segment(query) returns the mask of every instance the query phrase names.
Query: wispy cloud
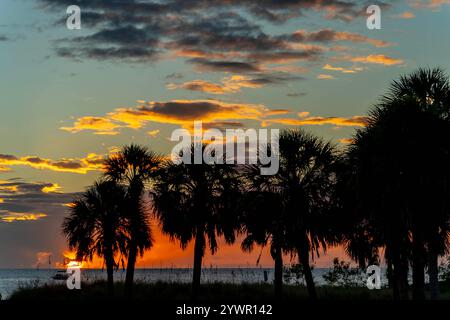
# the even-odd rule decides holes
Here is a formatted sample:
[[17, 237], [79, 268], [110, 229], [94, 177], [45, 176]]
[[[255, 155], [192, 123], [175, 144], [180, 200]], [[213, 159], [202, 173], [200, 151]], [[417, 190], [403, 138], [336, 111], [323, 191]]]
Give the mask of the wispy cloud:
[[252, 76], [236, 75], [224, 78], [221, 83], [217, 83], [201, 80], [188, 81], [180, 84], [170, 83], [167, 86], [168, 90], [181, 89], [221, 95], [224, 94], [235, 93], [240, 91], [244, 88], [260, 88], [269, 84], [279, 84], [296, 79], [297, 80], [301, 80], [305, 78], [294, 76], [284, 73], [278, 72], [280, 73], [264, 74]]
[[398, 59], [394, 58], [381, 54], [370, 54], [372, 55], [354, 57], [350, 58], [350, 61], [355, 62], [357, 62], [367, 64], [375, 64], [389, 66], [390, 66], [402, 64], [405, 62], [401, 59]]
[[444, 5], [448, 5], [450, 4], [450, 0], [409, 0], [409, 2], [412, 7], [419, 8], [438, 9], [439, 9]]
[[393, 44], [386, 41], [372, 38], [356, 33], [347, 32], [341, 31], [337, 31], [330, 29], [325, 29], [317, 31], [310, 32], [303, 30], [299, 30], [293, 33], [288, 39], [292, 41], [307, 42], [320, 42], [324, 43], [331, 42], [345, 42], [360, 43], [364, 43], [372, 45], [376, 47], [387, 47], [393, 45]]
[[0, 210], [0, 221], [6, 222], [9, 223], [21, 221], [34, 221], [47, 217], [47, 214], [41, 213], [23, 213], [11, 212]]
[[317, 74], [317, 79], [322, 80], [334, 80], [335, 78], [334, 76], [327, 74], [319, 74], [318, 76]]
[[160, 131], [161, 130], [155, 129], [157, 130], [152, 130], [147, 132], [147, 134], [151, 137], [155, 137], [159, 135]]
[[300, 119], [292, 118], [272, 119], [263, 121], [263, 126], [267, 126], [273, 124], [281, 124], [291, 126], [300, 126], [323, 125], [329, 125], [337, 127], [364, 127], [366, 124], [366, 117], [362, 116], [355, 116], [347, 118], [343, 117], [324, 117], [317, 116], [313, 117], [303, 117]]
[[405, 11], [403, 12], [398, 14], [392, 15], [393, 18], [409, 20], [409, 19], [413, 19], [417, 16], [411, 11]]
[[336, 71], [348, 74], [353, 74], [359, 72], [363, 70], [363, 68], [359, 67], [353, 67], [349, 68], [339, 67], [332, 66], [331, 64], [326, 64], [323, 68], [323, 70], [332, 71]]
[[94, 131], [95, 134], [102, 135], [115, 135], [119, 133], [116, 130], [119, 126], [115, 124], [110, 120], [106, 118], [100, 117], [95, 117], [90, 116], [86, 117], [83, 117], [77, 120], [73, 127], [61, 127], [60, 129], [68, 132], [75, 133], [82, 131]]
[[0, 154], [0, 166], [9, 169], [14, 166], [25, 166], [41, 170], [47, 170], [72, 173], [85, 174], [90, 171], [97, 171], [102, 170], [103, 164], [104, 156], [92, 153], [83, 158], [64, 158], [56, 160], [34, 156], [27, 156], [19, 157], [14, 155]]

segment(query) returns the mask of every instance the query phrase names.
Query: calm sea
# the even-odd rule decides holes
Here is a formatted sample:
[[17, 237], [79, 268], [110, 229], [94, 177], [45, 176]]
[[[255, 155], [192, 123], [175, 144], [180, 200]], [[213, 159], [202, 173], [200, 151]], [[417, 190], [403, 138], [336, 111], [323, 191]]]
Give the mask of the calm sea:
[[[7, 299], [14, 291], [21, 287], [36, 286], [65, 282], [51, 279], [57, 270], [53, 269], [0, 269], [0, 293], [3, 299]], [[272, 283], [274, 274], [273, 269], [257, 268], [204, 268], [202, 272], [202, 282], [207, 283], [217, 282], [234, 283]], [[135, 280], [150, 283], [159, 281], [170, 282], [190, 282], [192, 278], [192, 269], [137, 269], [135, 272]], [[82, 269], [82, 280], [86, 282], [101, 280], [106, 280], [106, 271], [97, 269]], [[313, 270], [314, 277], [317, 284], [320, 285], [324, 283], [322, 276], [329, 269], [322, 269], [318, 268]], [[115, 281], [125, 281], [125, 271], [120, 270], [115, 272]]]

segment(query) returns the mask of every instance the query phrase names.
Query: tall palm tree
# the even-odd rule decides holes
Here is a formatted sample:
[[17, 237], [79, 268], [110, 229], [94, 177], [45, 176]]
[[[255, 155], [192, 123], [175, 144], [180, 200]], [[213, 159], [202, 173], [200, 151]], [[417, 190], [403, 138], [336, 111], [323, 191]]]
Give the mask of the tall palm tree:
[[[272, 203], [276, 203], [278, 207], [271, 213], [272, 221], [268, 220], [266, 233], [270, 233], [271, 243], [275, 257], [280, 262], [282, 249], [296, 253], [305, 273], [305, 278], [310, 298], [315, 299], [316, 293], [310, 265], [310, 257], [318, 253], [320, 248], [325, 250], [328, 242], [332, 243], [337, 241], [326, 222], [326, 217], [330, 212], [333, 191], [336, 180], [336, 172], [338, 161], [337, 151], [334, 146], [300, 129], [283, 131], [279, 138], [279, 156], [280, 164], [278, 173], [271, 176], [261, 176], [253, 165], [247, 172], [247, 176], [250, 186], [250, 190], [257, 191], [257, 196], [264, 194], [271, 194], [274, 199]], [[253, 226], [251, 222], [247, 221], [250, 233], [245, 247], [250, 248], [250, 239], [255, 239], [256, 244], [265, 238], [255, 238], [258, 229]], [[282, 283], [280, 271], [280, 266], [276, 266], [276, 271], [277, 278], [275, 282], [278, 292]], [[255, 215], [257, 226], [261, 220]]]
[[[418, 70], [408, 75], [404, 75], [398, 80], [393, 81], [388, 92], [384, 97], [383, 102], [387, 105], [399, 98], [409, 98], [415, 100], [422, 110], [430, 112], [441, 119], [450, 120], [450, 84], [449, 77], [443, 69], [439, 68], [419, 68]], [[432, 239], [428, 239], [428, 246], [427, 250], [428, 258], [428, 270], [430, 281], [430, 289], [432, 299], [437, 299], [439, 295], [438, 266], [438, 256], [445, 251], [445, 246], [443, 247], [436, 238], [432, 236]], [[444, 212], [444, 216], [437, 217], [435, 218], [444, 222], [448, 218], [448, 214]], [[422, 281], [421, 270], [415, 273], [419, 276], [418, 281]], [[435, 228], [435, 233], [439, 232], [439, 227], [436, 223]], [[424, 286], [421, 283], [420, 287]], [[438, 148], [443, 146], [437, 146]]]
[[348, 155], [354, 177], [353, 188], [349, 191], [355, 194], [357, 208], [360, 212], [362, 222], [367, 221], [375, 232], [370, 233], [371, 241], [384, 246], [387, 260], [394, 266], [394, 294], [403, 299], [408, 298], [406, 285], [408, 260], [412, 259], [413, 273], [413, 294], [415, 299], [424, 299], [424, 269], [426, 262], [426, 253], [432, 239], [443, 247], [448, 246], [448, 190], [445, 186], [449, 178], [448, 162], [449, 158], [449, 122], [436, 116], [432, 110], [423, 108], [422, 104], [414, 97], [406, 97], [379, 104], [372, 110], [368, 120], [368, 126], [357, 133], [354, 144], [350, 148]]
[[115, 258], [116, 254], [125, 252], [126, 234], [122, 213], [126, 203], [126, 193], [123, 187], [111, 181], [106, 181], [102, 180], [97, 182], [86, 190], [79, 198], [74, 201], [70, 208], [70, 215], [65, 218], [63, 225], [63, 231], [67, 238], [70, 249], [76, 251], [77, 259], [82, 260], [88, 259], [92, 260], [93, 256], [96, 255], [104, 258], [107, 271], [107, 285], [109, 294], [113, 294], [113, 272], [116, 265]]
[[393, 290], [395, 299], [408, 299], [408, 270], [410, 250], [409, 230], [407, 226], [407, 220], [398, 201], [400, 188], [391, 178], [395, 176], [395, 169], [389, 170], [388, 160], [377, 155], [384, 142], [380, 142], [380, 147], [373, 146], [381, 140], [374, 132], [364, 131], [364, 135], [360, 133], [355, 137], [355, 141], [348, 151], [345, 166], [339, 174], [338, 193], [334, 196], [338, 206], [340, 218], [336, 226], [342, 236], [341, 242], [348, 256], [358, 263], [361, 268], [365, 269], [366, 265], [379, 264], [379, 254], [383, 248], [388, 266], [389, 285]]
[[128, 296], [132, 294], [132, 290], [135, 266], [138, 254], [142, 256], [146, 250], [151, 248], [153, 241], [149, 221], [149, 212], [143, 201], [144, 193], [147, 184], [158, 167], [161, 161], [158, 155], [150, 151], [145, 147], [132, 144], [123, 148], [120, 152], [110, 155], [105, 163], [105, 177], [113, 181], [118, 182], [126, 186], [128, 206], [124, 214], [126, 218], [129, 236], [129, 240], [127, 246], [128, 259], [127, 264], [125, 284], [125, 292]]
[[[275, 297], [280, 298], [282, 294], [283, 274], [283, 253], [287, 253], [287, 245], [284, 226], [284, 217], [283, 213], [280, 209], [282, 202], [280, 195], [269, 190], [263, 190], [256, 188], [249, 187], [242, 199], [242, 209], [243, 213], [241, 219], [243, 231], [246, 235], [242, 242], [241, 247], [244, 252], [251, 252], [255, 245], [263, 247], [269, 245], [271, 257], [274, 261], [274, 281]], [[260, 174], [260, 169], [256, 167], [250, 166], [246, 168], [246, 177]]]
[[[202, 262], [208, 242], [209, 249], [213, 255], [218, 250], [217, 237], [222, 235], [226, 242], [232, 244], [235, 240], [235, 232], [238, 227], [238, 222], [236, 206], [239, 193], [239, 186], [234, 167], [230, 165], [203, 164], [176, 164], [168, 160], [163, 167], [159, 170], [157, 179], [151, 192], [154, 211], [161, 224], [162, 231], [180, 242], [181, 247], [185, 249], [191, 241], [194, 241], [194, 255], [192, 289], [194, 297], [198, 294], [200, 287]], [[197, 148], [204, 152], [206, 145], [192, 145], [190, 149], [181, 152], [192, 152], [191, 156], [195, 154]]]

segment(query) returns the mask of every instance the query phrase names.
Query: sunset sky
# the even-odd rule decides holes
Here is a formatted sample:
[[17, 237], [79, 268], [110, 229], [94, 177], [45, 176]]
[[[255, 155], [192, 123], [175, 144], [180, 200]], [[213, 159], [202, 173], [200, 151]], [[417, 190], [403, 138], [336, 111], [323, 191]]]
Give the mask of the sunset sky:
[[[169, 139], [172, 130], [180, 127], [189, 128], [196, 119], [214, 128], [289, 128], [301, 126], [340, 145], [347, 143], [369, 109], [385, 91], [390, 81], [421, 66], [440, 66], [450, 72], [450, 0], [405, 0], [377, 2], [382, 9], [382, 30], [369, 30], [366, 26], [366, 4], [356, 0], [260, 0], [140, 0], [0, 0], [0, 268], [33, 267], [38, 262], [45, 266], [50, 254], [54, 263], [60, 261], [62, 253], [67, 249], [61, 231], [61, 222], [73, 197], [100, 176], [102, 158], [119, 147], [132, 142], [144, 145], [159, 153], [168, 154], [174, 145]], [[192, 265], [192, 249], [181, 251], [179, 246], [161, 235], [154, 222], [155, 246], [138, 262], [139, 267], [180, 266]], [[244, 255], [237, 246], [221, 246], [215, 257], [207, 256], [204, 265], [239, 266], [255, 266], [259, 251]], [[66, 29], [66, 8], [72, 4], [80, 5], [82, 30]], [[319, 266], [327, 265], [334, 256], [341, 254], [338, 247], [314, 262]], [[263, 265], [271, 265], [271, 259], [265, 251], [262, 261]]]

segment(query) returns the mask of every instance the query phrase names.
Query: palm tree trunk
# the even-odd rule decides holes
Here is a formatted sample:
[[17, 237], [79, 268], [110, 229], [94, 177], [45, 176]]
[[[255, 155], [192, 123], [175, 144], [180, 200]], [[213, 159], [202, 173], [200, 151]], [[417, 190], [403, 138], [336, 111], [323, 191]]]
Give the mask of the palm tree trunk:
[[125, 285], [125, 294], [128, 298], [132, 296], [135, 266], [136, 261], [137, 257], [137, 246], [135, 243], [135, 241], [131, 241], [130, 244], [129, 254], [127, 264], [126, 274]]
[[394, 266], [393, 275], [393, 291], [395, 300], [409, 300], [408, 287], [408, 263], [406, 259], [401, 255], [399, 250], [395, 248], [391, 253], [393, 261], [393, 268]]
[[394, 287], [393, 274], [393, 267], [392, 262], [390, 258], [388, 258], [387, 261], [387, 269], [386, 273], [388, 281], [388, 286], [389, 288], [393, 288]]
[[400, 300], [399, 276], [398, 267], [399, 269], [400, 260], [399, 256], [398, 249], [389, 242], [386, 245], [386, 259], [388, 263], [387, 274], [388, 279], [389, 283], [389, 288], [392, 288], [393, 292], [393, 300]]
[[429, 278], [430, 292], [430, 296], [431, 300], [438, 300], [440, 295], [439, 285], [438, 264], [438, 255], [435, 250], [434, 251], [432, 247], [428, 255], [428, 270]]
[[421, 257], [417, 257], [417, 254], [413, 253], [413, 266], [413, 299], [416, 300], [424, 300], [425, 298], [424, 283], [424, 264]]
[[312, 301], [317, 299], [317, 295], [311, 269], [309, 262], [309, 252], [308, 250], [304, 248], [303, 250], [298, 249], [299, 264], [302, 266], [307, 287], [309, 297]]
[[421, 243], [416, 233], [413, 237], [412, 267], [413, 269], [413, 300], [425, 300], [425, 264], [423, 261]]
[[405, 257], [401, 257], [400, 261], [399, 280], [399, 286], [400, 298], [403, 300], [409, 300], [409, 292], [408, 273], [409, 269], [408, 264], [408, 259]]
[[194, 297], [197, 297], [200, 289], [201, 280], [201, 276], [202, 260], [204, 253], [205, 238], [204, 237], [203, 231], [198, 227], [196, 235], [194, 249], [194, 258], [193, 273], [192, 292]]
[[275, 294], [277, 298], [281, 298], [282, 294], [283, 273], [283, 264], [282, 251], [280, 247], [276, 247], [275, 250], [275, 258], [274, 256], [275, 264], [275, 273], [274, 280]]
[[111, 296], [115, 295], [114, 294], [114, 283], [113, 279], [114, 275], [113, 276], [114, 270], [114, 258], [111, 249], [107, 249], [106, 253], [105, 254], [105, 260], [107, 272], [107, 286], [108, 294]]
[[424, 253], [423, 246], [420, 235], [420, 231], [416, 231], [413, 235], [413, 254], [412, 252], [413, 258], [413, 300], [425, 300], [425, 284], [424, 271], [425, 265], [423, 257]]

